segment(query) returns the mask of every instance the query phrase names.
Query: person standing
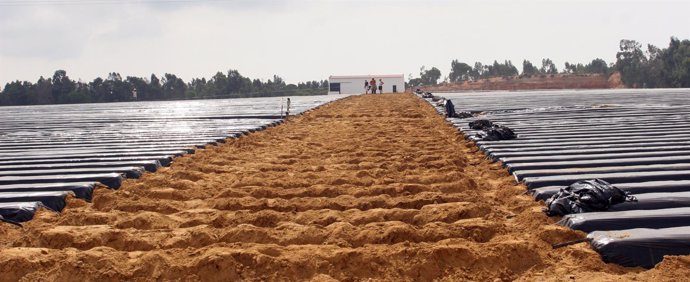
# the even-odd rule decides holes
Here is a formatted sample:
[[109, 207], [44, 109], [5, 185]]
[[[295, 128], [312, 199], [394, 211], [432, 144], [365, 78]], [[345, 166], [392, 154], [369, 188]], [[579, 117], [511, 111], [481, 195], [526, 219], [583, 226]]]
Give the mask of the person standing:
[[376, 81], [373, 77], [370, 82], [369, 83], [369, 84], [371, 88], [372, 94], [376, 94]]
[[383, 92], [383, 84], [384, 84], [382, 80], [383, 79], [379, 79], [378, 87], [379, 93], [380, 94], [384, 93]]
[[365, 94], [368, 94], [369, 90], [369, 83], [365, 78], [364, 84]]

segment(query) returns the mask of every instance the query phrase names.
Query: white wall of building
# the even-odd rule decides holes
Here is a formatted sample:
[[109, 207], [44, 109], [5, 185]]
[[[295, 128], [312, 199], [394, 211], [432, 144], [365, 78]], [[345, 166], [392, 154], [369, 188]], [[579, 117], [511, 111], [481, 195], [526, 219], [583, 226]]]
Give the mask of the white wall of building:
[[[389, 93], [396, 92], [401, 93], [405, 91], [405, 83], [404, 74], [398, 75], [370, 75], [336, 76], [329, 76], [329, 94], [360, 94], [365, 92], [364, 85], [364, 80], [369, 81], [373, 78], [376, 80], [378, 89], [379, 78], [383, 81], [383, 93]], [[335, 84], [339, 84], [339, 91], [330, 91], [338, 89]]]

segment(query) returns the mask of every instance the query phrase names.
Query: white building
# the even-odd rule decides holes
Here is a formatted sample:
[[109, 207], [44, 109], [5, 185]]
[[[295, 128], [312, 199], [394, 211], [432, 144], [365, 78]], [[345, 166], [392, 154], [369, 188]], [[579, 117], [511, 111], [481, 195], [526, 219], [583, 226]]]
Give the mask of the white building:
[[397, 74], [393, 75], [362, 75], [340, 76], [329, 76], [329, 90], [328, 94], [360, 94], [365, 92], [365, 81], [369, 82], [373, 78], [376, 80], [378, 89], [379, 79], [383, 81], [383, 93], [400, 93], [405, 91], [405, 80], [403, 74]]

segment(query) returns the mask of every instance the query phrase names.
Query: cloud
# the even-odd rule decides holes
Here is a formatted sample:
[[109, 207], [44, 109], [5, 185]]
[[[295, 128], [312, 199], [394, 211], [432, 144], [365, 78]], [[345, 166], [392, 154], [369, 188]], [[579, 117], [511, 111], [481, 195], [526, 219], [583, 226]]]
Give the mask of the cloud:
[[14, 7], [10, 9], [17, 9], [16, 13], [12, 13], [4, 12], [0, 21], [0, 55], [16, 57], [42, 58], [51, 59], [69, 57], [73, 57], [79, 54], [83, 46], [82, 43], [88, 38], [88, 34], [82, 34], [73, 32], [69, 16], [57, 10], [44, 8], [34, 9], [29, 10], [24, 7], [16, 8]]
[[147, 76], [151, 74], [175, 73], [187, 81], [192, 78], [209, 77], [219, 71], [236, 69], [248, 77], [267, 79], [276, 73], [290, 82], [328, 78], [330, 74], [384, 73], [416, 73], [421, 65], [438, 67], [446, 76], [451, 60], [490, 62], [507, 59], [518, 65], [525, 59], [537, 62], [548, 56], [561, 68], [564, 62], [586, 62], [598, 57], [613, 61], [619, 39], [626, 38], [663, 46], [671, 35], [690, 39], [686, 26], [690, 26], [690, 18], [684, 16], [690, 4], [679, 1], [636, 2], [622, 1], [458, 1], [436, 0], [322, 1], [296, 0], [258, 1], [241, 0], [227, 1], [129, 1], [93, 0], [111, 2], [107, 4], [91, 5], [13, 6], [0, 8], [0, 85], [15, 79], [34, 81], [41, 75], [51, 74], [57, 68], [66, 69], [70, 77], [88, 80], [115, 71], [124, 75]]

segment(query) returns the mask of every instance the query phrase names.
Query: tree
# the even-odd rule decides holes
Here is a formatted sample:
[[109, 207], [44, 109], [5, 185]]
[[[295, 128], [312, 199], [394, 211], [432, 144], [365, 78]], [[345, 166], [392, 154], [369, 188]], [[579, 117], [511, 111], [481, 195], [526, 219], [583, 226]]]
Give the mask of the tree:
[[31, 85], [30, 83], [25, 81], [21, 82], [17, 80], [6, 84], [3, 90], [2, 98], [3, 105], [24, 105], [29, 104], [29, 94], [28, 92]]
[[529, 61], [527, 60], [523, 60], [523, 64], [522, 75], [530, 76], [539, 74], [539, 70]]
[[154, 100], [159, 100], [163, 99], [162, 85], [161, 84], [160, 80], [155, 74], [151, 74], [148, 92], [144, 95], [148, 97], [147, 98], [147, 99]]
[[460, 62], [454, 59], [451, 63], [451, 71], [449, 74], [449, 78], [450, 82], [456, 82], [463, 81], [471, 79], [471, 75], [472, 67], [467, 64], [463, 62]]
[[470, 76], [472, 79], [473, 80], [477, 80], [483, 77], [484, 67], [482, 63], [480, 62], [476, 62], [475, 61], [474, 66], [470, 74]]
[[142, 78], [129, 76], [126, 78], [126, 82], [132, 87], [132, 92], [138, 93], [136, 99], [139, 100], [149, 100], [150, 98], [149, 96], [151, 92], [149, 84]]
[[542, 66], [540, 70], [541, 73], [546, 74], [556, 74], [559, 72], [558, 71], [555, 65], [550, 59], [546, 58], [544, 59], [542, 59]]
[[424, 85], [437, 85], [439, 80], [441, 76], [441, 74], [440, 70], [434, 67], [428, 70], [425, 70], [423, 66], [420, 70], [420, 75], [421, 83]]
[[607, 64], [603, 59], [597, 58], [585, 66], [585, 69], [587, 73], [609, 74], [609, 68]]
[[668, 48], [659, 51], [659, 56], [654, 59], [661, 61], [662, 70], [661, 74], [662, 76], [661, 80], [663, 83], [662, 87], [690, 87], [690, 40], [684, 40], [682, 41], [672, 36]]
[[617, 60], [616, 65], [616, 69], [620, 71], [622, 81], [628, 86], [633, 87], [644, 86], [645, 82], [645, 66], [647, 63], [647, 59], [644, 54], [639, 43], [633, 40], [620, 40], [619, 49], [620, 50], [616, 55]]
[[76, 83], [69, 79], [65, 70], [57, 70], [54, 74], [52, 80], [53, 84], [52, 85], [52, 102], [54, 103], [56, 102], [61, 103], [63, 98], [67, 96], [67, 94], [73, 91], [76, 87]]
[[179, 78], [175, 75], [166, 73], [163, 78], [163, 83], [162, 88], [164, 95], [167, 99], [179, 99], [185, 96], [186, 89], [186, 85], [183, 80]]

